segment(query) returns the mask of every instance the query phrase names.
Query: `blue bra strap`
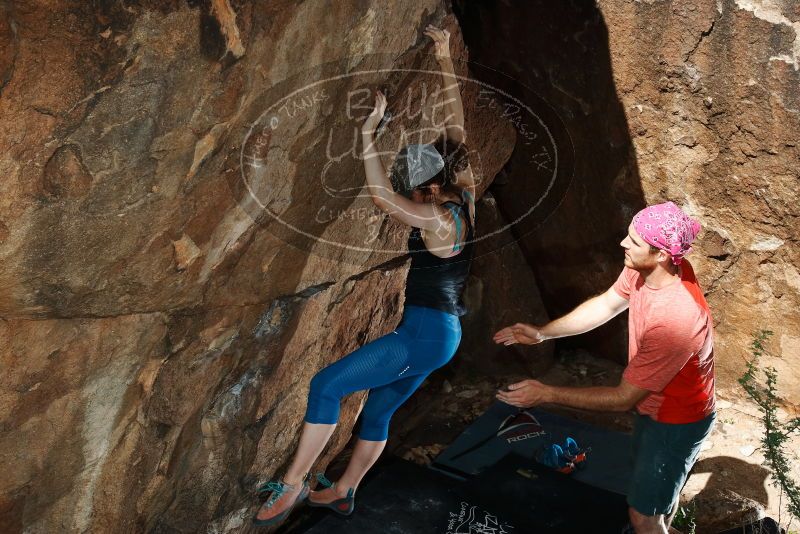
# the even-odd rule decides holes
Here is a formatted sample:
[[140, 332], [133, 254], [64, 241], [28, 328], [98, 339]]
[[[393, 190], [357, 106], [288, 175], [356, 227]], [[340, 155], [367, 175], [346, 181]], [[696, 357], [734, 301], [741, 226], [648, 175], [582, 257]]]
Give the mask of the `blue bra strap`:
[[470, 223], [470, 227], [472, 227], [472, 219], [470, 213], [470, 202], [474, 208], [475, 202], [474, 195], [470, 192], [465, 189], [462, 192], [462, 199], [466, 199], [464, 206], [467, 212], [467, 222]]
[[456, 203], [448, 202], [448, 207], [455, 221], [456, 227], [456, 238], [454, 243], [453, 252], [459, 251], [461, 248], [460, 240], [461, 228], [461, 221], [459, 216], [458, 209], [451, 205]]

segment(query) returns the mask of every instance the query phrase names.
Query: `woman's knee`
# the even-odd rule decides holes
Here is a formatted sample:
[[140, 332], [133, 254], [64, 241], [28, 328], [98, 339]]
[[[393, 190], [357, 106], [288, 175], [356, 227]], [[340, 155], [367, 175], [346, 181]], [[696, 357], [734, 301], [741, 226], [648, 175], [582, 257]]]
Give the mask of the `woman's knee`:
[[305, 420], [312, 423], [333, 424], [338, 422], [340, 403], [340, 397], [337, 393], [330, 376], [326, 375], [323, 370], [316, 374], [311, 380], [309, 390]]
[[325, 368], [316, 373], [310, 382], [309, 389], [309, 396], [318, 397], [333, 397], [338, 398], [336, 392], [334, 381], [335, 376]]

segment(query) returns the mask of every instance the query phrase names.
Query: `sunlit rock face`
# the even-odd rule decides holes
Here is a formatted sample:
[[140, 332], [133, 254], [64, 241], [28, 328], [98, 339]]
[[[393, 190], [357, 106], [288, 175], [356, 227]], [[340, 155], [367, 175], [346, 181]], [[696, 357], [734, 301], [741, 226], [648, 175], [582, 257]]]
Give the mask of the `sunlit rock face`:
[[[515, 77], [517, 95], [535, 94], [530, 104], [553, 112], [552, 125], [563, 124], [574, 149], [574, 174], [559, 203], [517, 233], [551, 315], [564, 313], [583, 299], [608, 288], [623, 265], [618, 245], [633, 214], [646, 204], [672, 200], [701, 221], [704, 229], [690, 257], [715, 316], [718, 387], [730, 393], [737, 389], [753, 331], [767, 329], [775, 332], [768, 346], [774, 354], [761, 362], [776, 367], [783, 399], [796, 406], [800, 403], [800, 282], [798, 237], [798, 129], [800, 125], [800, 11], [795, 3], [729, 0], [694, 2], [600, 0], [596, 5], [546, 2], [502, 3], [454, 2], [472, 59]], [[508, 183], [492, 187], [501, 212], [511, 219], [543, 195], [523, 177], [530, 170], [516, 152], [507, 167]], [[573, 342], [621, 361], [625, 353], [624, 322], [611, 322], [596, 335], [577, 338]]]
[[[310, 378], [322, 367], [395, 328], [402, 314], [407, 230], [375, 213], [370, 199], [355, 194], [364, 184], [363, 164], [352, 138], [368, 112], [372, 89], [387, 87], [395, 118], [378, 140], [389, 166], [395, 145], [411, 130], [434, 135], [426, 125], [443, 96], [431, 90], [440, 80], [424, 27], [430, 22], [450, 28], [459, 75], [466, 75], [466, 53], [455, 18], [437, 2], [365, 2], [147, 1], [133, 3], [7, 2], [0, 5], [0, 134], [2, 179], [0, 209], [0, 517], [3, 532], [232, 532], [246, 529], [256, 501], [252, 488], [284, 469], [297, 442]], [[469, 142], [483, 192], [513, 152], [515, 127], [478, 99], [479, 88], [463, 83]], [[340, 425], [317, 469], [322, 469], [348, 439], [365, 396], [357, 393], [344, 401]], [[414, 110], [405, 110], [404, 96], [410, 96]], [[281, 100], [297, 89], [297, 98]]]
[[[800, 319], [796, 312], [800, 304], [800, 268], [798, 188], [799, 183], [797, 133], [800, 122], [800, 13], [796, 4], [736, 0], [681, 6], [658, 3], [637, 7], [616, 2], [601, 2], [601, 9], [608, 23], [616, 84], [627, 115], [647, 202], [671, 198], [701, 220], [705, 229], [691, 257], [715, 315], [720, 386], [736, 389], [753, 331], [767, 329], [776, 332], [769, 346], [774, 355], [761, 363], [778, 368], [780, 392], [788, 402], [800, 406]], [[657, 47], [645, 35], [651, 31], [665, 43]], [[637, 34], [639, 26], [648, 30]]]

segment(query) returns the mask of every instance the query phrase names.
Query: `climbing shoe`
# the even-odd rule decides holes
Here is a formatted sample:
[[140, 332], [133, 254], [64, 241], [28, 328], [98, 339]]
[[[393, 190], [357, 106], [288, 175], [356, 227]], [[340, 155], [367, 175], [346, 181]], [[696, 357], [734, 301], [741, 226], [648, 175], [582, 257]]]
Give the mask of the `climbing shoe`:
[[573, 463], [576, 467], [581, 468], [587, 457], [587, 453], [591, 451], [591, 448], [587, 448], [583, 449], [579, 447], [575, 440], [571, 437], [567, 437], [563, 447], [563, 454], [565, 459]]
[[318, 482], [325, 488], [317, 491], [311, 491], [307, 499], [308, 506], [315, 507], [327, 508], [343, 516], [349, 516], [354, 511], [354, 492], [353, 488], [348, 489], [347, 495], [343, 498], [338, 496], [335, 492], [335, 483], [331, 483], [322, 473], [316, 475]]
[[280, 481], [275, 482], [271, 481], [259, 487], [258, 492], [260, 496], [269, 495], [267, 499], [262, 505], [257, 514], [253, 519], [253, 524], [257, 526], [270, 526], [278, 524], [284, 520], [289, 515], [296, 504], [304, 500], [307, 496], [309, 492], [308, 479], [304, 479], [299, 485], [290, 485]]
[[548, 467], [561, 473], [568, 474], [573, 472], [575, 468], [575, 464], [566, 457], [563, 450], [559, 444], [552, 444], [544, 448], [539, 457], [539, 462]]

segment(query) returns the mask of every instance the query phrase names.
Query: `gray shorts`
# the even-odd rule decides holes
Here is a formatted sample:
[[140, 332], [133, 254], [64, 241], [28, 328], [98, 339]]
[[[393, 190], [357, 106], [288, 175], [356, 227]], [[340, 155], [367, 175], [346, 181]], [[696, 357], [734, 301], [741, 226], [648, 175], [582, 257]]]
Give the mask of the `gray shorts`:
[[638, 415], [634, 424], [633, 445], [634, 468], [627, 499], [629, 505], [641, 514], [649, 516], [662, 515], [669, 515], [677, 501], [681, 490], [698, 455], [703, 441], [709, 434], [717, 415], [713, 413], [700, 421], [686, 424], [673, 424], [657, 422], [648, 416]]

